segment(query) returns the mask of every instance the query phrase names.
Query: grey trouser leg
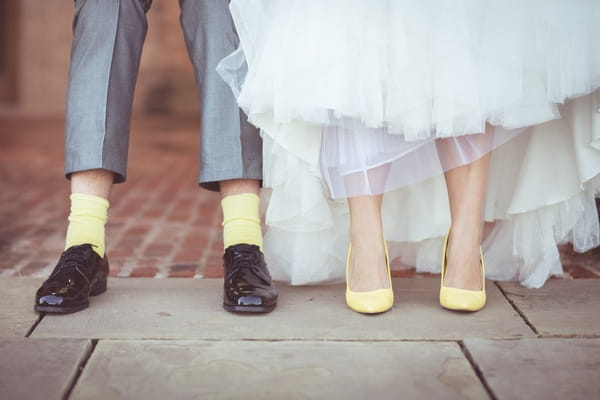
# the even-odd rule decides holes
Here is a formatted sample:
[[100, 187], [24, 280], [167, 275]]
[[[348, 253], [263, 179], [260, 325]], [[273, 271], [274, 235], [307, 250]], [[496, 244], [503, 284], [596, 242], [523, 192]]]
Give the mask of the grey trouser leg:
[[249, 124], [245, 115], [239, 108], [230, 89], [217, 74], [216, 67], [221, 60], [236, 49], [238, 45], [238, 37], [228, 8], [229, 0], [180, 0], [181, 12], [181, 22], [188, 52], [194, 67], [201, 105], [201, 134], [200, 183], [205, 189], [218, 190], [218, 181], [234, 179], [262, 179], [262, 143], [256, 128]]
[[[130, 122], [134, 90], [144, 40], [147, 29], [146, 13], [151, 5], [151, 0], [77, 0], [73, 28], [73, 42], [67, 104], [66, 131], [66, 159], [65, 172], [68, 178], [72, 172], [101, 168], [115, 172], [115, 183], [126, 180], [126, 172]], [[240, 111], [230, 90], [216, 72], [216, 64], [237, 47], [238, 39], [229, 13], [227, 0], [180, 0], [182, 25], [188, 51], [194, 67], [202, 108], [200, 182], [203, 187], [218, 191], [218, 181], [233, 179], [262, 179], [261, 140], [255, 128], [247, 122], [245, 115]]]
[[126, 172], [130, 123], [134, 90], [143, 44], [147, 29], [146, 13], [151, 4], [151, 0], [77, 0], [73, 25], [73, 39], [67, 100], [66, 123], [66, 153], [65, 172], [68, 178], [72, 172], [101, 168], [115, 172], [115, 183], [125, 181]]

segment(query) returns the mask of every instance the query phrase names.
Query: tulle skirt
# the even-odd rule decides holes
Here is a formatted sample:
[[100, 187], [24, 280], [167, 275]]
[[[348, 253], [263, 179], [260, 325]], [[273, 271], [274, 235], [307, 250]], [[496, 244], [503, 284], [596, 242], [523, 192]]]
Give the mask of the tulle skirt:
[[343, 280], [348, 223], [346, 196], [384, 193], [384, 228], [396, 263], [415, 265], [419, 271], [440, 272], [441, 241], [450, 223], [443, 172], [473, 161], [491, 151], [492, 157], [485, 217], [492, 224], [484, 242], [487, 275], [490, 279], [517, 280], [528, 286], [541, 286], [548, 277], [562, 272], [556, 243], [571, 241], [581, 252], [599, 244], [598, 221], [594, 201], [600, 186], [600, 133], [597, 94], [569, 101], [592, 92], [600, 83], [600, 2], [590, 1], [443, 0], [433, 1], [289, 0], [284, 2], [263, 0], [232, 0], [231, 9], [241, 41], [240, 49], [222, 62], [218, 69], [252, 122], [261, 128], [264, 141], [264, 175], [266, 210], [265, 254], [274, 278], [298, 284]]

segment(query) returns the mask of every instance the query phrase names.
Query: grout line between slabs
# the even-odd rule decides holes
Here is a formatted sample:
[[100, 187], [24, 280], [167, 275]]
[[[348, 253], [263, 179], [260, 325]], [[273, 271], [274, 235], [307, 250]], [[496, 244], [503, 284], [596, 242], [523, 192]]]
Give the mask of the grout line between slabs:
[[526, 316], [518, 307], [514, 301], [510, 299], [507, 293], [501, 286], [498, 282], [493, 282], [500, 291], [505, 298], [526, 324], [539, 338], [540, 335], [538, 331], [528, 318]]
[[548, 339], [598, 339], [600, 338], [600, 334], [541, 334], [540, 333], [539, 338]]
[[68, 386], [62, 399], [63, 400], [68, 400], [70, 397], [84, 369], [92, 355], [100, 339], [91, 339], [91, 344], [86, 352], [83, 356], [79, 364], [78, 365], [77, 370]]
[[[224, 338], [209, 338], [187, 337], [112, 337], [108, 336], [99, 338], [94, 340], [110, 341], [137, 342], [191, 342], [232, 343], [249, 343], [253, 342], [264, 343], [277, 343], [290, 342], [301, 343], [306, 342], [326, 344], [327, 343], [373, 343], [390, 343], [394, 344], [407, 343], [458, 343], [461, 339], [452, 338], [446, 339], [441, 338], [435, 339], [415, 338], [393, 339], [367, 339], [345, 338], [326, 339], [320, 338]], [[520, 338], [481, 338], [491, 340], [523, 340]], [[84, 339], [81, 337], [63, 337], [61, 338], [80, 339]]]
[[45, 313], [40, 313], [37, 319], [30, 328], [28, 332], [26, 333], [25, 337], [28, 338], [30, 337], [33, 332], [41, 322], [45, 316], [47, 314]]
[[467, 360], [471, 366], [477, 377], [487, 393], [490, 399], [494, 400], [498, 400], [498, 398], [493, 392], [491, 388], [483, 375], [483, 374], [477, 363], [475, 361], [468, 349], [462, 340], [457, 342], [464, 356]]

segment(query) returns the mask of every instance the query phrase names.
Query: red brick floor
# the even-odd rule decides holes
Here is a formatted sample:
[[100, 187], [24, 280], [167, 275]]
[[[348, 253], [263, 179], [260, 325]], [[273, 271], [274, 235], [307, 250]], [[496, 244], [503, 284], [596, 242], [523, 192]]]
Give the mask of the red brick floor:
[[[172, 120], [151, 118], [135, 120], [133, 124], [129, 158], [128, 182], [114, 186], [107, 228], [107, 246], [111, 267], [111, 275], [121, 277], [221, 277], [222, 242], [221, 238], [219, 198], [218, 194], [201, 189], [196, 184], [198, 172], [198, 120]], [[48, 276], [63, 248], [68, 211], [69, 183], [63, 176], [63, 120], [4, 119], [0, 123], [0, 276]], [[568, 246], [564, 246], [562, 254], [567, 278], [600, 278], [600, 248], [581, 255], [572, 252]], [[395, 272], [396, 276], [408, 277], [423, 276], [410, 269]]]
[[[170, 121], [162, 119], [136, 120], [132, 125], [132, 133], [129, 158], [128, 182], [113, 187], [107, 230], [107, 245], [111, 268], [111, 275], [123, 277], [169, 276], [174, 277], [219, 276], [222, 250], [219, 202], [218, 194], [201, 189], [197, 186], [198, 162], [198, 121]], [[63, 176], [63, 121], [4, 120], [0, 127], [0, 276], [45, 276], [50, 272], [63, 248], [68, 210], [69, 183]]]

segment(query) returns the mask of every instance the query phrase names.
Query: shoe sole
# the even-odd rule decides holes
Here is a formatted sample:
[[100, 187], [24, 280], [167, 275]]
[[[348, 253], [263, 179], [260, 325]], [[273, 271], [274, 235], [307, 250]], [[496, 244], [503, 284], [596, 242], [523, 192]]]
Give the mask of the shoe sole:
[[475, 308], [473, 309], [469, 308], [457, 307], [448, 306], [440, 304], [441, 307], [447, 310], [452, 311], [459, 313], [473, 313], [482, 310], [485, 306], [485, 305], [479, 308]]
[[272, 311], [276, 308], [276, 305], [268, 306], [250, 306], [228, 305], [223, 303], [223, 308], [229, 312], [244, 313], [268, 313]]
[[[50, 306], [42, 306], [34, 305], [34, 310], [38, 312], [52, 313], [57, 314], [66, 314], [75, 312], [80, 311], [89, 307], [89, 300], [88, 302], [75, 306], [70, 307]], [[92, 288], [89, 294], [89, 297], [97, 296], [102, 294], [107, 291], [107, 282], [105, 277], [104, 279], [97, 282]]]
[[52, 313], [59, 314], [64, 314], [71, 313], [85, 309], [89, 307], [89, 302], [86, 304], [80, 305], [72, 307], [68, 307], [46, 306], [34, 306], [34, 310], [38, 312]]

